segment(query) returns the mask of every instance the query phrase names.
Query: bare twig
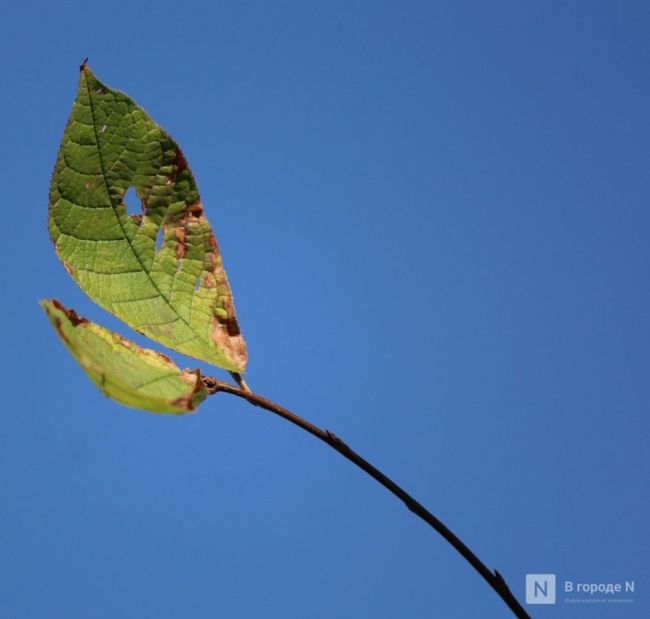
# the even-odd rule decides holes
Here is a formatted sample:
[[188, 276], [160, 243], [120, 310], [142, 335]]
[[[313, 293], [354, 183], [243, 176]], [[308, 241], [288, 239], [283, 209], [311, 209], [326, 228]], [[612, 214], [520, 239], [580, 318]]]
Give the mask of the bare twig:
[[262, 408], [279, 416], [313, 435], [327, 444], [364, 471], [403, 502], [408, 509], [432, 527], [464, 557], [503, 600], [519, 619], [530, 619], [529, 615], [513, 595], [503, 577], [497, 570], [491, 571], [485, 565], [459, 538], [428, 510], [388, 477], [359, 455], [337, 436], [328, 430], [323, 430], [285, 408], [263, 397], [251, 392], [244, 383], [237, 378], [240, 388], [212, 377], [203, 377], [203, 381], [210, 394], [222, 392], [231, 394], [244, 399], [253, 405]]

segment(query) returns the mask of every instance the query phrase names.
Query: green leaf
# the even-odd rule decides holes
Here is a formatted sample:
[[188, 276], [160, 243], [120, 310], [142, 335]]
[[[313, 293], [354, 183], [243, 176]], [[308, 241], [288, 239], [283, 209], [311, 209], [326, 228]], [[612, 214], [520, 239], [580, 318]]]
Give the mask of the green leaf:
[[68, 310], [56, 300], [42, 300], [41, 305], [64, 344], [89, 376], [107, 396], [127, 406], [159, 413], [171, 413], [182, 414], [192, 411], [208, 394], [201, 378], [199, 371], [180, 370], [170, 359], [159, 353], [143, 348], [113, 332], [77, 316], [74, 310]]
[[[177, 351], [234, 372], [243, 372], [247, 359], [246, 347], [235, 316], [232, 295], [212, 230], [204, 214], [195, 180], [177, 143], [127, 96], [102, 84], [84, 63], [81, 68], [78, 93], [64, 133], [50, 187], [49, 229], [57, 254], [70, 274], [91, 299], [141, 333]], [[129, 215], [124, 200], [126, 192], [133, 186], [142, 205], [141, 214]]]

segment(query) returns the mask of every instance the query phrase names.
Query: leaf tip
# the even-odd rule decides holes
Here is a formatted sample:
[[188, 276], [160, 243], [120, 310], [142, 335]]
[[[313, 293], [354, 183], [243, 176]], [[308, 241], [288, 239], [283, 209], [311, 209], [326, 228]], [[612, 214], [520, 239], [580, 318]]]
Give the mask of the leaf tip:
[[51, 308], [53, 307], [62, 312], [74, 328], [80, 324], [88, 323], [88, 320], [80, 316], [72, 309], [67, 309], [61, 302], [56, 299], [42, 299], [39, 303], [44, 310], [48, 315], [52, 315]]

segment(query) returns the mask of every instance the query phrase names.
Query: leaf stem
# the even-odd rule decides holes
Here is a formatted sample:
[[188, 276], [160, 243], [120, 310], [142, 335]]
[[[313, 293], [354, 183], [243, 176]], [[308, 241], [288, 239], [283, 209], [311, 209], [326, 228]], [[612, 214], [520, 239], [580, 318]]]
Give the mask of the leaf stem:
[[252, 393], [252, 391], [240, 373], [234, 372], [229, 372], [232, 377], [237, 383], [242, 390], [246, 392]]
[[369, 475], [404, 503], [407, 508], [430, 526], [458, 551], [461, 555], [483, 578], [502, 599], [518, 619], [530, 619], [529, 615], [513, 595], [502, 575], [496, 570], [492, 571], [448, 528], [421, 504], [393, 481], [354, 451], [342, 440], [331, 431], [322, 429], [285, 408], [249, 390], [241, 378], [234, 377], [241, 386], [237, 387], [212, 377], [201, 377], [210, 394], [222, 392], [231, 394], [247, 401], [251, 404], [273, 413], [306, 431], [330, 446]]

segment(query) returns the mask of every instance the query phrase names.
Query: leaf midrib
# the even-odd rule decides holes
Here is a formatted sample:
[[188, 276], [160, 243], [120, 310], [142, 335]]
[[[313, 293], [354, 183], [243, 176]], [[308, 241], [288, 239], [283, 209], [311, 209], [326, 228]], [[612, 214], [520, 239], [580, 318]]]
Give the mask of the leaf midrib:
[[135, 249], [118, 214], [116, 206], [112, 203], [111, 192], [107, 180], [106, 171], [99, 142], [92, 91], [89, 85], [86, 67], [83, 71], [85, 83], [89, 99], [93, 130], [101, 171], [102, 178], [112, 210], [124, 237], [131, 251], [136, 259], [142, 270], [146, 274], [149, 281], [156, 291], [158, 295], [162, 298], [178, 319], [182, 321], [195, 335], [194, 339], [201, 337], [192, 326], [178, 311], [172, 304], [170, 300], [165, 296], [151, 275], [150, 271], [146, 269], [138, 253]]

